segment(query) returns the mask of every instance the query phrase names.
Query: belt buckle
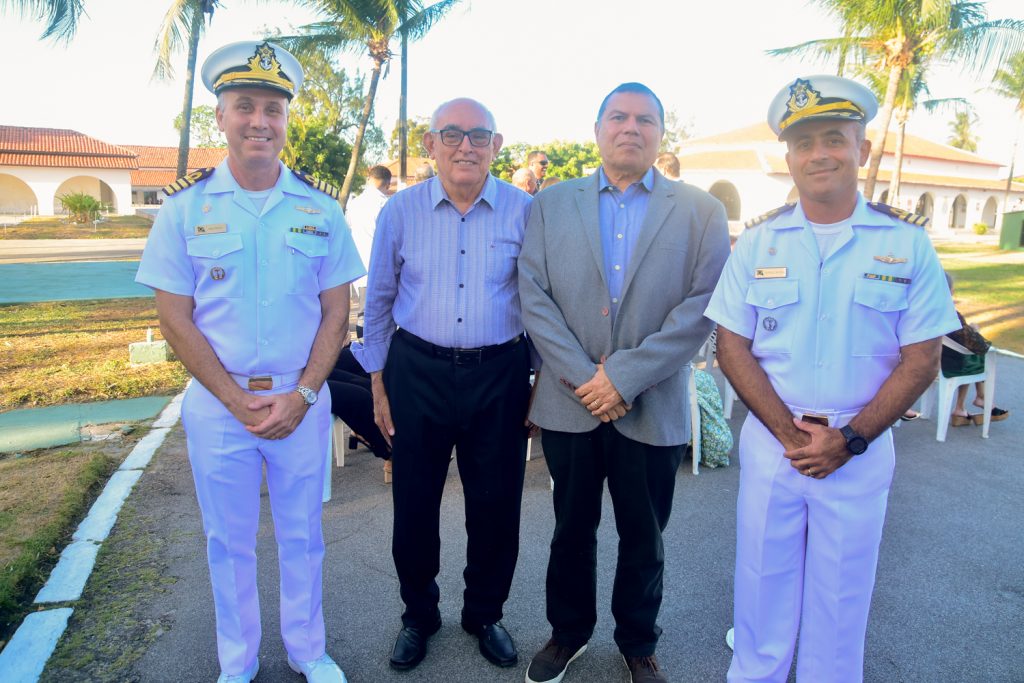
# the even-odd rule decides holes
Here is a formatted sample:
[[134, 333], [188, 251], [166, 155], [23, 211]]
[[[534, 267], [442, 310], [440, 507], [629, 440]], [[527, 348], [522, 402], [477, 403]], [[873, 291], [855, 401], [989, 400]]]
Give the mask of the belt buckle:
[[801, 421], [818, 424], [827, 427], [829, 426], [829, 419], [827, 415], [811, 413], [805, 413], [801, 415]]
[[248, 380], [248, 389], [251, 391], [269, 390], [273, 388], [273, 380], [272, 376], [259, 376], [257, 377], [250, 377]]
[[479, 348], [471, 349], [463, 349], [455, 348], [453, 351], [453, 360], [455, 365], [479, 365], [482, 361], [482, 353], [483, 349]]

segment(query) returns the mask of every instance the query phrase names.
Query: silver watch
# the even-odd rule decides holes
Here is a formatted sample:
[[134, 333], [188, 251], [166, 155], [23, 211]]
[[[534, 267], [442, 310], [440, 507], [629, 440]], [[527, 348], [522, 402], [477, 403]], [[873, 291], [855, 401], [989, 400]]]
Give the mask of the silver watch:
[[301, 395], [306, 405], [310, 407], [316, 404], [318, 397], [318, 393], [309, 388], [298, 384], [295, 391]]

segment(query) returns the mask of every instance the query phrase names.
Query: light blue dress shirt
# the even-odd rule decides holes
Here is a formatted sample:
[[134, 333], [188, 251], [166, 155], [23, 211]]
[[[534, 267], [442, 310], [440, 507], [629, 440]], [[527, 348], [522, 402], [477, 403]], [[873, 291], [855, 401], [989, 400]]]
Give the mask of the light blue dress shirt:
[[321, 319], [320, 292], [353, 281], [365, 272], [337, 201], [300, 180], [284, 166], [260, 212], [233, 177], [225, 160], [205, 179], [166, 198], [157, 217], [143, 253], [136, 281], [152, 288], [195, 298], [194, 320], [227, 372], [243, 375], [283, 374], [304, 369]]
[[599, 223], [604, 261], [604, 266], [611, 302], [612, 321], [617, 312], [629, 263], [646, 214], [654, 179], [653, 167], [647, 171], [640, 181], [632, 184], [623, 192], [613, 185], [601, 168], [599, 172]]
[[372, 249], [365, 305], [363, 344], [353, 344], [353, 353], [367, 372], [382, 371], [396, 326], [436, 345], [451, 348], [473, 348], [503, 343], [523, 332], [516, 263], [521, 247], [531, 201], [530, 195], [489, 175], [477, 200], [463, 216], [450, 201], [437, 177], [399, 192], [388, 201], [379, 215]]
[[752, 351], [783, 402], [800, 408], [843, 411], [860, 409], [871, 400], [899, 362], [900, 347], [935, 338], [960, 327], [938, 258], [925, 229], [869, 208], [860, 195], [849, 225], [843, 227], [827, 257], [822, 260], [817, 242], [800, 204], [741, 234], [704, 315], [731, 331], [752, 340]]

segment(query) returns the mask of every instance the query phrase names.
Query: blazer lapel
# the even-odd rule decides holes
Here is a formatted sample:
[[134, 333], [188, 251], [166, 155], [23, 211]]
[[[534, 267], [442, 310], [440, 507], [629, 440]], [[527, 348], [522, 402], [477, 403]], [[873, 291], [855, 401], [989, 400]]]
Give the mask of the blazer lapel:
[[600, 174], [595, 171], [592, 175], [592, 180], [586, 185], [579, 188], [576, 194], [576, 201], [582, 225], [594, 257], [605, 291], [607, 291], [607, 279], [604, 268], [604, 258], [600, 232], [599, 207], [599, 184]]
[[621, 298], [624, 299], [634, 276], [657, 234], [675, 205], [671, 199], [675, 193], [675, 188], [657, 172], [654, 175], [654, 186], [650, 196], [647, 211], [630, 260], [624, 280]]

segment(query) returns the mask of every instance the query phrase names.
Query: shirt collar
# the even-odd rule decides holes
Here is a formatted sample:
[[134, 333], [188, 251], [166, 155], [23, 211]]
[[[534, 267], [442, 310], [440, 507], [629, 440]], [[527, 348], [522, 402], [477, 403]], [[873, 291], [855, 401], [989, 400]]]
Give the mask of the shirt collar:
[[[204, 193], [211, 194], [215, 193], [232, 192], [241, 189], [230, 170], [226, 157], [218, 166], [204, 187]], [[279, 189], [292, 195], [311, 196], [310, 187], [298, 179], [279, 159], [278, 162], [280, 171], [278, 179], [273, 187], [268, 189]]]
[[[436, 209], [439, 204], [443, 201], [447, 201], [454, 206], [444, 189], [439, 177], [435, 176], [428, 180], [431, 206]], [[495, 197], [497, 190], [495, 179], [489, 172], [487, 178], [479, 195], [473, 204], [474, 208], [482, 199], [493, 209], [495, 205]]]
[[[793, 210], [771, 220], [767, 228], [774, 230], [796, 228], [802, 227], [810, 223], [803, 210], [801, 203], [798, 200]], [[864, 198], [859, 191], [857, 197], [857, 202], [849, 219], [851, 226], [877, 225], [878, 221], [872, 219]]]
[[[634, 183], [630, 186], [639, 184], [649, 193], [653, 191], [654, 181], [654, 172], [653, 167], [650, 167], [638, 183]], [[618, 189], [608, 178], [604, 171], [602, 166], [599, 170], [599, 192], [611, 189]]]

